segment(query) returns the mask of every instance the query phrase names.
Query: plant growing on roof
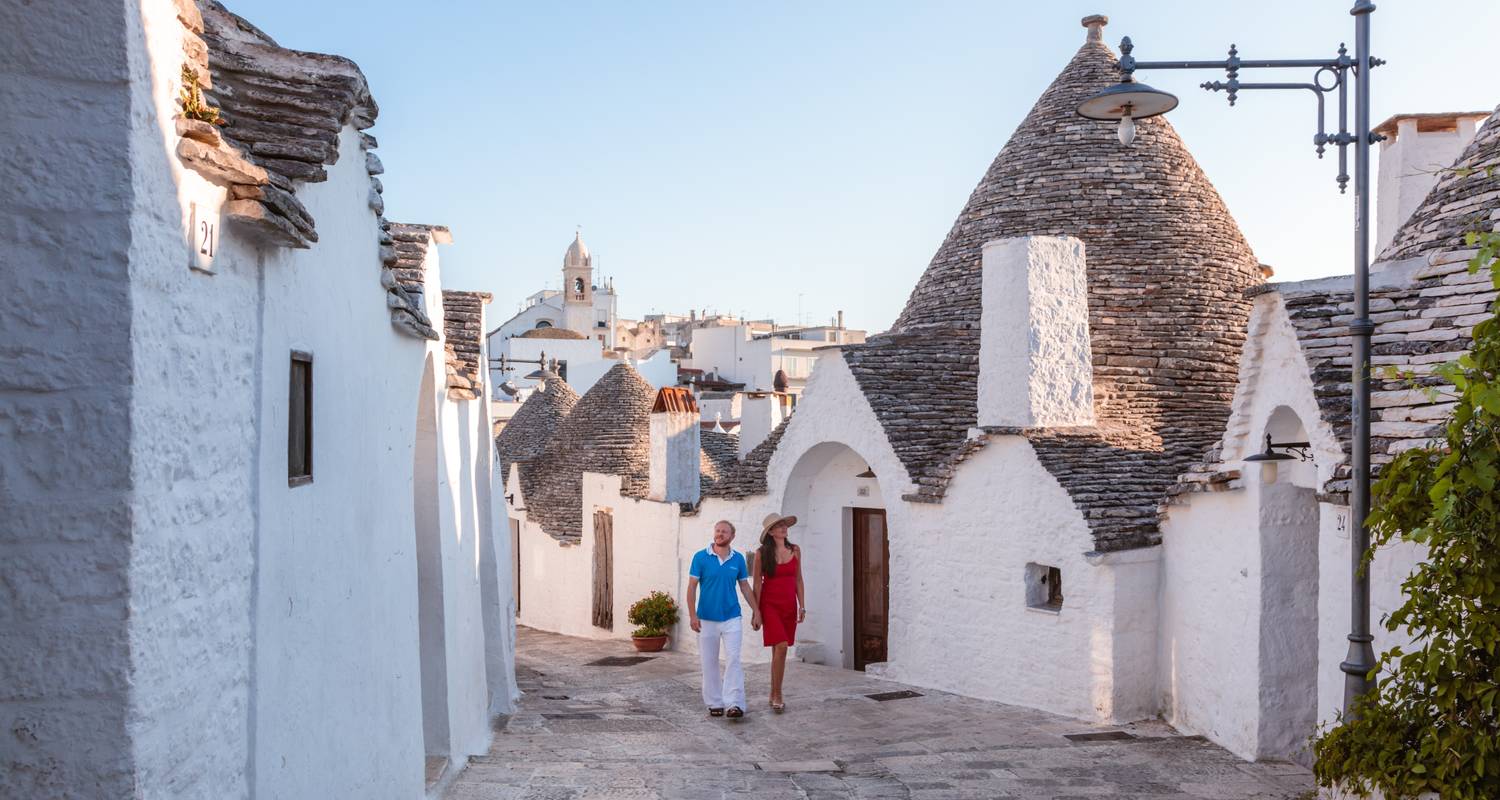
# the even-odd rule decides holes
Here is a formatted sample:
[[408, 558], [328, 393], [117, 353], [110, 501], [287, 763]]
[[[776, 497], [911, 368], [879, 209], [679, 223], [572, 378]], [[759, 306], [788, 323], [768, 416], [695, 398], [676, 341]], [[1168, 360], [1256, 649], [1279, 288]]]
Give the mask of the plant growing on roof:
[[639, 626], [631, 636], [641, 638], [649, 638], [667, 636], [679, 620], [679, 609], [673, 598], [667, 594], [659, 591], [654, 591], [649, 595], [631, 605], [628, 614], [629, 623]]
[[[1406, 630], [1413, 640], [1409, 650], [1396, 646], [1383, 653], [1376, 668], [1377, 686], [1356, 703], [1357, 717], [1314, 736], [1315, 772], [1320, 786], [1339, 787], [1363, 797], [1376, 789], [1392, 800], [1434, 793], [1446, 800], [1477, 800], [1500, 797], [1500, 490], [1500, 299], [1491, 304], [1491, 316], [1474, 327], [1471, 352], [1435, 370], [1450, 386], [1454, 405], [1439, 446], [1406, 451], [1385, 467], [1372, 493], [1371, 550], [1398, 539], [1425, 546], [1428, 556], [1403, 583], [1404, 603], [1383, 621], [1388, 631]], [[1466, 244], [1476, 251], [1467, 266], [1472, 275], [1487, 267], [1496, 289], [1500, 291], [1500, 234], [1487, 225], [1466, 235]]]
[[182, 117], [217, 125], [225, 125], [226, 121], [221, 118], [219, 108], [208, 104], [202, 93], [197, 70], [188, 64], [183, 64], [181, 72], [182, 87], [179, 93], [178, 101], [182, 108]]

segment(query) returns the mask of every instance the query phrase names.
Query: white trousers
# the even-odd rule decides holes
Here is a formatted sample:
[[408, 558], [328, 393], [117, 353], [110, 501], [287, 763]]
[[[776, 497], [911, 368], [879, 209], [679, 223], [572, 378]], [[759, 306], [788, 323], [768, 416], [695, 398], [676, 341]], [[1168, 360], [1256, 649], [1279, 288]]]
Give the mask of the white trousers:
[[[705, 704], [710, 708], [745, 707], [744, 675], [741, 660], [742, 618], [737, 617], [726, 621], [700, 620], [699, 643], [703, 674], [702, 694]], [[721, 643], [725, 651], [725, 663], [721, 672], [720, 655]]]

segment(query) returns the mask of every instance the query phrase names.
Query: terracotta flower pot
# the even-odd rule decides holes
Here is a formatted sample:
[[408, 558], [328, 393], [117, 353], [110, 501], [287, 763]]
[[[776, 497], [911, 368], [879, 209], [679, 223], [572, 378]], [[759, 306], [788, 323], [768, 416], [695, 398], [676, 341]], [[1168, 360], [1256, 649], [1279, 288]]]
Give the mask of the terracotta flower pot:
[[662, 650], [665, 646], [669, 637], [666, 635], [651, 637], [631, 637], [635, 648], [639, 652], [657, 652]]

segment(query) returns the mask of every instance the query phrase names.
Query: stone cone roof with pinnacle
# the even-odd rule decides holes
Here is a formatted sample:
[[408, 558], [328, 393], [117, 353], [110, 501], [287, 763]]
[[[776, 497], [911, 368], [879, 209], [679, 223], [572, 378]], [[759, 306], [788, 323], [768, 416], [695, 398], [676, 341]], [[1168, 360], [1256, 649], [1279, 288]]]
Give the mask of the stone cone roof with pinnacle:
[[559, 426], [578, 403], [579, 396], [563, 379], [547, 380], [539, 390], [533, 392], [495, 438], [496, 453], [500, 462], [502, 478], [508, 482], [511, 465], [529, 460], [541, 454]]
[[564, 541], [578, 541], [582, 530], [582, 475], [584, 471], [620, 476], [623, 495], [640, 498], [646, 495], [649, 479], [650, 415], [657, 391], [628, 363], [622, 362], [609, 369], [582, 397], [560, 424], [540, 455], [520, 464], [520, 476], [528, 519], [539, 522], [547, 534]]
[[1250, 304], [1243, 290], [1261, 281], [1257, 260], [1223, 202], [1169, 123], [1160, 117], [1139, 121], [1133, 146], [1119, 144], [1114, 124], [1083, 119], [1075, 113], [1079, 101], [1118, 81], [1116, 58], [1099, 36], [1102, 18], [1092, 18], [1088, 40], [1040, 98], [985, 173], [912, 293], [892, 332], [844, 349], [845, 357], [917, 488], [910, 501], [939, 502], [958, 463], [984, 444], [966, 435], [976, 425], [982, 245], [995, 239], [1032, 235], [1072, 235], [1085, 242], [1097, 427], [1012, 431], [1030, 438], [1041, 461], [1080, 507], [1102, 551], [1156, 544], [1159, 504], [1177, 476], [1215, 444], [1228, 417]]

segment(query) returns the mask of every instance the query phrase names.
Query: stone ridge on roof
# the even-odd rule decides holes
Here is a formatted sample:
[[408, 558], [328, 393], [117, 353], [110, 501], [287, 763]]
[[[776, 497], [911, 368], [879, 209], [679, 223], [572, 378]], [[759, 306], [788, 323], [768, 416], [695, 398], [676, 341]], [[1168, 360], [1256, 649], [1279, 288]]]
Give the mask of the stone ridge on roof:
[[981, 445], [968, 436], [977, 423], [977, 380], [982, 277], [981, 246], [994, 239], [1032, 235], [1072, 235], [1085, 242], [1097, 428], [1021, 432], [1080, 508], [1102, 552], [1158, 543], [1158, 505], [1179, 476], [1218, 440], [1229, 413], [1251, 300], [1242, 292], [1262, 281], [1257, 260], [1216, 191], [1169, 124], [1161, 118], [1142, 120], [1133, 147], [1119, 145], [1112, 126], [1077, 116], [1078, 101], [1118, 81], [1114, 54], [1091, 36], [1041, 97], [987, 170], [911, 295], [891, 333], [843, 349], [848, 363], [918, 491], [909, 500], [939, 502], [957, 466]]
[[1494, 170], [1500, 169], [1500, 107], [1497, 107], [1450, 169], [1442, 173], [1424, 200], [1394, 234], [1391, 244], [1378, 257], [1377, 261], [1395, 261], [1430, 254], [1436, 251], [1456, 251], [1465, 249], [1464, 234], [1478, 226], [1493, 228], [1500, 220], [1496, 200], [1500, 193], [1496, 186]]
[[565, 380], [555, 379], [545, 381], [540, 388], [533, 392], [495, 438], [496, 455], [499, 461], [502, 480], [508, 482], [510, 465], [531, 459], [541, 454], [559, 426], [578, 403], [579, 396]]
[[[315, 221], [296, 195], [296, 182], [326, 180], [326, 167], [339, 160], [339, 135], [346, 123], [360, 130], [373, 126], [378, 110], [363, 74], [353, 61], [337, 56], [281, 48], [273, 39], [214, 0], [189, 8], [189, 0], [179, 0], [179, 16], [189, 28], [189, 39], [203, 43], [207, 70], [199, 70], [206, 100], [220, 109], [223, 128], [179, 123], [185, 139], [177, 148], [184, 161], [207, 177], [228, 187], [229, 199], [224, 208], [224, 216], [270, 244], [304, 249], [317, 240]], [[373, 152], [374, 138], [362, 135], [363, 156], [372, 179], [383, 171]], [[212, 135], [221, 135], [226, 147], [216, 145]]]
[[700, 433], [700, 490], [702, 495], [710, 496], [719, 482], [727, 478], [739, 466], [738, 455], [738, 438], [736, 434], [701, 428]]
[[486, 292], [443, 290], [444, 343], [446, 362], [448, 397], [454, 400], [474, 400], [482, 396], [484, 366], [482, 362], [484, 332], [483, 321], [483, 307], [491, 301], [492, 295]]
[[[739, 500], [767, 493], [767, 475], [769, 463], [793, 417], [788, 417], [762, 442], [746, 454], [745, 458], [730, 468], [710, 487], [704, 487], [703, 496], [734, 500]], [[736, 449], [738, 440], [736, 436]]]
[[649, 478], [649, 418], [656, 391], [627, 361], [614, 365], [585, 393], [557, 429], [539, 457], [521, 463], [521, 480], [528, 517], [540, 524], [546, 533], [562, 541], [577, 541], [583, 528], [582, 477], [583, 471], [620, 476], [622, 495], [639, 498], [646, 496]]
[[381, 243], [382, 270], [381, 283], [388, 290], [387, 304], [390, 309], [392, 325], [415, 337], [437, 341], [440, 337], [425, 309], [426, 276], [425, 265], [428, 249], [440, 236], [447, 240], [452, 240], [446, 227], [441, 226], [385, 221]]

